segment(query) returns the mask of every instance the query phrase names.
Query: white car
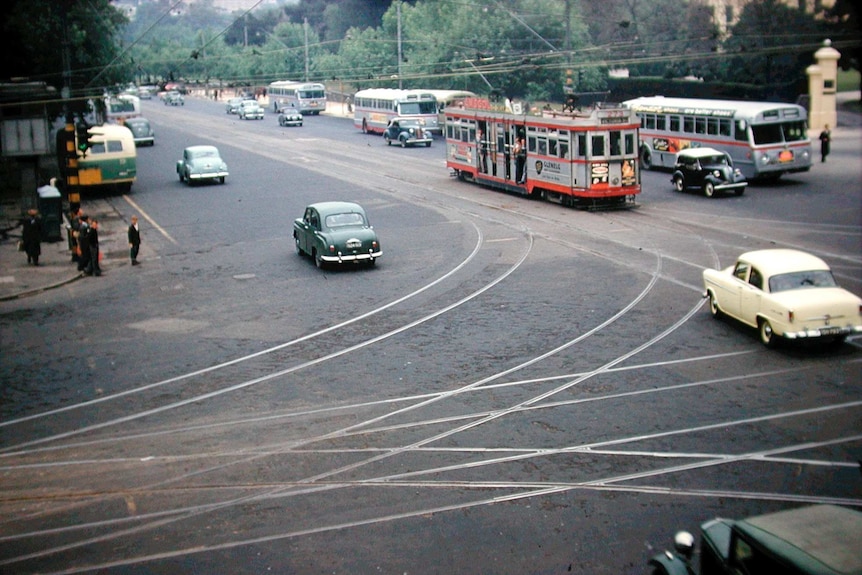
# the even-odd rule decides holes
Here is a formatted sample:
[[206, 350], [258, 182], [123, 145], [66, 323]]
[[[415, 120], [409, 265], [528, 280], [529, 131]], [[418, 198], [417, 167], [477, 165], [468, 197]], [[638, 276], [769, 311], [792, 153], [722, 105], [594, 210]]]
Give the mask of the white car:
[[238, 117], [243, 120], [254, 119], [264, 120], [264, 111], [257, 101], [253, 100], [246, 100], [241, 103], [238, 110]]
[[714, 317], [726, 315], [758, 329], [761, 342], [767, 346], [772, 346], [781, 338], [788, 340], [809, 340], [842, 341], [850, 334], [862, 333], [862, 299], [838, 286], [828, 265], [821, 259], [805, 252], [789, 249], [768, 249], [741, 254], [735, 264], [722, 270], [705, 269], [703, 273], [704, 297], [709, 299], [710, 311]]

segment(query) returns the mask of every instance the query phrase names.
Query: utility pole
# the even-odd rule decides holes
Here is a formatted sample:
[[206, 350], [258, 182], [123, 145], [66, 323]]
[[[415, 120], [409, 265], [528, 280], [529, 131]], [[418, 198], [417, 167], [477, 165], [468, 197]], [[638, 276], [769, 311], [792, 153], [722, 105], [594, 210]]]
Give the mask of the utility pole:
[[304, 35], [305, 57], [305, 81], [308, 82], [309, 78], [309, 55], [308, 32], [308, 22], [307, 18], [304, 18]]
[[401, 0], [396, 0], [397, 16], [397, 49], [398, 65], [397, 69], [398, 79], [398, 85], [399, 89], [402, 88], [402, 50], [401, 27]]

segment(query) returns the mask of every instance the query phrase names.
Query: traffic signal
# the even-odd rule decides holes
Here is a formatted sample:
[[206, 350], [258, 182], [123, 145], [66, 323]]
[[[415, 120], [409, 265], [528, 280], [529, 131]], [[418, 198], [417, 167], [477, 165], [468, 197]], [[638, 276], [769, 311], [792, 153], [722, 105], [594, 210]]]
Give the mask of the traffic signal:
[[85, 123], [76, 125], [77, 141], [77, 149], [84, 154], [86, 154], [87, 150], [91, 147], [92, 143], [90, 139], [91, 135], [89, 131], [90, 126]]

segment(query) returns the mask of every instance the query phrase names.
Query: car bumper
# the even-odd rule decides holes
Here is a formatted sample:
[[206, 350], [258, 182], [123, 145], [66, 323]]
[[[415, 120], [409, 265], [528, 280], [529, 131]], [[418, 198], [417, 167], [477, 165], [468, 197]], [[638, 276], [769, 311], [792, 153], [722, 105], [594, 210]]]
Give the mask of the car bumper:
[[734, 190], [739, 189], [743, 189], [747, 186], [747, 182], [737, 182], [735, 183], [715, 183], [713, 188], [717, 191]]
[[209, 179], [213, 179], [225, 177], [229, 175], [227, 171], [217, 172], [196, 173], [192, 173], [188, 176], [190, 180]]
[[797, 331], [788, 331], [784, 332], [783, 337], [791, 340], [802, 339], [829, 338], [836, 337], [845, 337], [852, 334], [862, 333], [862, 325], [858, 326], [826, 326], [819, 328], [805, 329]]
[[410, 146], [422, 144], [426, 144], [432, 142], [433, 142], [433, 138], [410, 138], [406, 140], [406, 144]]
[[373, 252], [356, 254], [339, 254], [334, 256], [330, 255], [325, 255], [319, 256], [321, 260], [328, 263], [339, 263], [352, 262], [356, 263], [376, 259], [382, 256], [382, 251]]

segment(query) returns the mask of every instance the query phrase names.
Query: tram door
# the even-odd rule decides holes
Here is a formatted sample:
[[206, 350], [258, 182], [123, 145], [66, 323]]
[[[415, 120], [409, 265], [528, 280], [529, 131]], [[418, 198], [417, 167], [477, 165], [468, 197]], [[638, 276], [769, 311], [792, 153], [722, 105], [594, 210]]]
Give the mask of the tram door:
[[516, 140], [519, 135], [525, 137], [525, 125], [503, 121], [487, 125], [492, 131], [488, 138], [495, 144], [492, 156], [492, 165], [493, 175], [508, 180], [514, 180], [516, 173], [516, 161], [514, 150]]

